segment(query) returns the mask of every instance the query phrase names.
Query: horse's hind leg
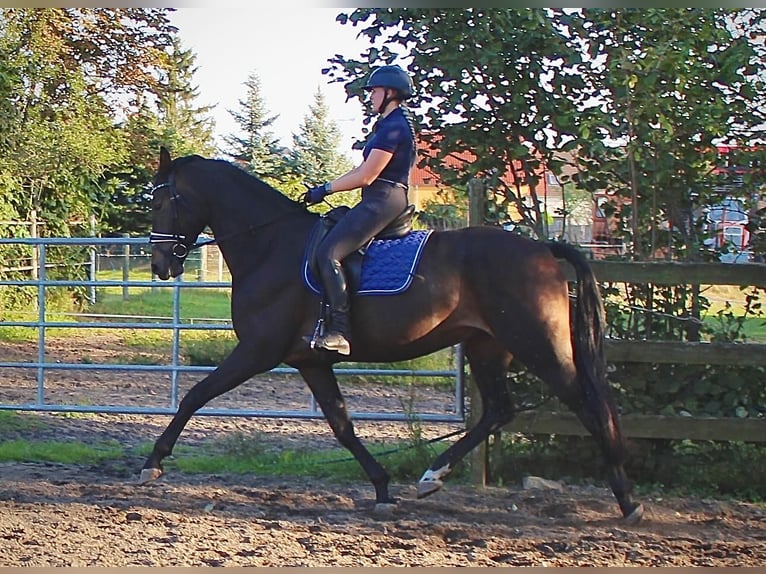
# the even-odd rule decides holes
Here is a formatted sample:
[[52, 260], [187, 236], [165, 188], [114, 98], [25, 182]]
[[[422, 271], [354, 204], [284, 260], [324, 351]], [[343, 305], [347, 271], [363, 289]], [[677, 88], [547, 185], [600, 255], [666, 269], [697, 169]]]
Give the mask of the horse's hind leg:
[[356, 435], [334, 373], [330, 366], [322, 367], [299, 367], [299, 371], [307, 383], [321, 408], [335, 436], [342, 445], [351, 452], [371, 481], [375, 489], [376, 495], [376, 504], [392, 504], [397, 501], [389, 496], [388, 486], [390, 478], [386, 471], [364, 446]]
[[173, 448], [185, 426], [194, 413], [212, 399], [234, 388], [245, 381], [254, 374], [268, 369], [262, 369], [253, 361], [253, 353], [247, 350], [240, 343], [232, 352], [221, 364], [221, 365], [189, 390], [180, 403], [176, 413], [168, 426], [155, 443], [154, 447], [141, 472], [140, 482], [145, 483], [155, 479], [163, 474], [161, 461], [171, 454]]
[[[482, 412], [479, 421], [460, 439], [439, 456], [435, 460], [418, 482], [417, 497], [422, 498], [439, 490], [443, 484], [442, 479], [473, 449], [494, 432], [501, 428], [511, 420], [515, 414], [513, 402], [508, 389], [506, 378], [512, 356], [493, 339], [487, 335], [482, 334], [465, 342], [464, 349], [470, 368], [472, 381], [480, 395]], [[477, 404], [471, 408], [478, 408]]]
[[[643, 506], [633, 501], [630, 494], [631, 486], [624, 469], [624, 464], [627, 457], [627, 448], [619, 423], [617, 410], [607, 383], [592, 373], [587, 373], [588, 365], [576, 371], [571, 359], [549, 357], [541, 361], [537, 360], [548, 355], [540, 353], [538, 348], [538, 353], [525, 364], [534, 373], [547, 383], [556, 396], [574, 412], [596, 441], [608, 466], [608, 479], [613, 493], [627, 522], [636, 524], [643, 516]], [[520, 354], [518, 359], [525, 361]]]
[[617, 410], [610, 397], [603, 397], [596, 399], [581, 389], [572, 393], [572, 387], [563, 391], [559, 390], [558, 395], [576, 414], [585, 427], [589, 431], [596, 441], [608, 466], [608, 482], [626, 521], [630, 524], [638, 523], [643, 515], [643, 505], [633, 501], [631, 495], [632, 486], [624, 469], [624, 464], [627, 457], [627, 448], [619, 423]]

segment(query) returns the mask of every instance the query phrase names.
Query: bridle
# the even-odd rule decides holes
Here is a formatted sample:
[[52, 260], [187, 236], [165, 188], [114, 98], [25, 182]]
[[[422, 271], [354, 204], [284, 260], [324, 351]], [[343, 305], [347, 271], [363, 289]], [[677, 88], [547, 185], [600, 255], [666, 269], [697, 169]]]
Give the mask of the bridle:
[[[298, 211], [305, 211], [305, 207], [294, 211], [288, 210], [276, 218], [248, 226], [247, 228], [238, 230], [219, 238], [213, 238], [189, 245], [185, 235], [175, 232], [169, 233], [150, 231], [149, 244], [174, 243], [171, 252], [176, 259], [183, 261], [192, 250], [208, 245], [221, 242], [229, 238], [246, 233], [252, 233]], [[167, 181], [153, 186], [148, 192], [153, 195], [155, 191], [167, 187], [170, 191], [170, 197], [173, 213], [173, 226], [179, 219], [177, 205], [185, 199], [176, 191], [174, 172], [171, 172]]]
[[[211, 240], [190, 246], [186, 240], [186, 236], [178, 233], [165, 233], [151, 231], [149, 239], [150, 244], [173, 243], [171, 252], [174, 257], [180, 260], [184, 260], [192, 249], [214, 242], [214, 240]], [[175, 187], [174, 182], [174, 175], [172, 171], [167, 181], [153, 186], [150, 191], [152, 195], [158, 190], [167, 187], [170, 191], [170, 199], [173, 212], [173, 222], [176, 223], [178, 219], [178, 213], [177, 204], [182, 200]]]

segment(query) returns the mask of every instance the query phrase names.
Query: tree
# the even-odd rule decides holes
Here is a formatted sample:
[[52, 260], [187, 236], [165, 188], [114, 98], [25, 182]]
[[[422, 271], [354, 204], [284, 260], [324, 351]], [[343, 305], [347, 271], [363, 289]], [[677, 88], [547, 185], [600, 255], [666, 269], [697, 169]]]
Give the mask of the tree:
[[718, 164], [717, 141], [748, 147], [762, 122], [758, 101], [763, 91], [763, 81], [757, 78], [753, 47], [748, 40], [749, 34], [736, 33], [735, 20], [745, 29], [757, 27], [762, 15], [724, 9], [619, 9], [606, 10], [588, 9], [573, 17], [574, 28], [586, 46], [592, 65], [582, 72], [599, 91], [598, 102], [582, 112], [579, 123], [582, 172], [577, 182], [591, 189], [608, 189], [622, 199], [618, 213], [622, 234], [632, 242], [635, 258], [651, 257], [661, 247], [678, 256], [696, 257], [701, 241], [694, 218], [694, 208], [714, 200], [714, 167]]
[[213, 106], [196, 107], [195, 102], [199, 95], [199, 88], [193, 85], [193, 79], [197, 69], [195, 65], [196, 55], [190, 50], [182, 50], [180, 39], [176, 37], [173, 42], [158, 102], [159, 120], [161, 126], [163, 143], [177, 155], [185, 155], [194, 153], [206, 156], [215, 155], [214, 133], [215, 121], [210, 115]]
[[329, 111], [322, 90], [318, 87], [314, 97], [314, 104], [309, 107], [309, 113], [305, 115], [298, 134], [293, 134], [293, 148], [290, 154], [289, 165], [301, 180], [310, 184], [315, 184], [333, 179], [351, 169], [352, 163], [347, 157], [338, 151], [341, 139], [340, 132], [336, 124], [329, 119]]
[[[620, 204], [625, 231], [633, 241], [637, 258], [670, 243], [659, 231], [662, 220], [683, 228], [683, 220], [691, 211], [691, 198], [710, 188], [716, 138], [745, 143], [763, 119], [762, 80], [757, 74], [759, 66], [754, 50], [762, 30], [763, 12], [746, 9], [594, 9], [580, 10], [471, 8], [462, 10], [422, 9], [361, 9], [338, 16], [339, 22], [361, 27], [360, 35], [369, 39], [371, 47], [357, 59], [336, 56], [325, 71], [336, 81], [344, 81], [349, 97], [359, 97], [364, 75], [375, 64], [406, 61], [420, 95], [420, 119], [431, 132], [431, 147], [437, 149], [429, 165], [447, 183], [463, 187], [471, 178], [480, 178], [503, 193], [489, 197], [496, 205], [494, 217], [502, 216], [510, 203], [540, 232], [543, 222], [536, 193], [541, 165], [560, 177], [563, 154], [577, 157], [581, 173], [573, 182], [587, 190], [629, 191], [628, 201]], [[442, 161], [447, 153], [471, 152], [477, 159], [452, 171]], [[689, 224], [681, 234], [687, 252], [695, 242]], [[522, 186], [529, 186], [531, 201], [523, 203]], [[500, 177], [510, 170], [510, 188]]]
[[[572, 69], [580, 57], [576, 46], [558, 21], [561, 11], [540, 9], [500, 10], [479, 8], [455, 9], [404, 9], [360, 9], [337, 16], [340, 23], [361, 26], [360, 36], [367, 36], [372, 46], [359, 59], [333, 58], [325, 72], [337, 81], [345, 81], [348, 97], [361, 97], [361, 86], [370, 67], [396, 61], [409, 61], [407, 68], [414, 78], [419, 106], [419, 118], [423, 126], [422, 138], [434, 153], [421, 155], [448, 185], [464, 189], [473, 177], [485, 180], [489, 188], [498, 191], [495, 218], [505, 219], [510, 208], [518, 210], [525, 223], [534, 227], [542, 234], [544, 221], [537, 196], [541, 164], [558, 174], [561, 168], [554, 151], [570, 145], [572, 118], [585, 85]], [[477, 159], [451, 168], [443, 160], [448, 155], [469, 152]], [[531, 189], [531, 202], [524, 202], [523, 188]]]
[[94, 213], [99, 224], [99, 231], [108, 234], [120, 234], [124, 233], [144, 235], [151, 230], [151, 198], [148, 192], [148, 186], [152, 179], [154, 165], [158, 156], [160, 145], [166, 145], [162, 135], [163, 131], [158, 112], [147, 104], [143, 104], [136, 112], [132, 113], [120, 126], [125, 141], [126, 153], [124, 160], [111, 166], [100, 179], [98, 188], [94, 196]]
[[18, 215], [26, 220], [34, 209], [46, 219], [46, 233], [67, 234], [73, 222], [87, 220], [90, 205], [86, 183], [97, 177], [109, 163], [115, 161], [121, 152], [121, 145], [112, 128], [109, 112], [103, 99], [93, 95], [86, 73], [81, 67], [70, 67], [73, 60], [65, 55], [75, 48], [63, 34], [74, 25], [71, 14], [64, 10], [8, 10], [3, 12], [2, 44], [11, 57], [8, 65], [18, 72], [9, 94], [10, 100], [19, 111], [8, 135], [10, 144], [3, 151], [3, 170], [15, 174], [3, 198], [14, 205]]
[[48, 233], [66, 235], [74, 223], [88, 220], [100, 179], [110, 166], [120, 163], [126, 157], [122, 137], [113, 119], [158, 86], [154, 72], [163, 62], [163, 52], [174, 30], [167, 22], [164, 9], [69, 9], [1, 9], [0, 50], [8, 56], [4, 68], [14, 71], [4, 77], [11, 82], [5, 89], [7, 99], [16, 111], [2, 141], [0, 169], [0, 200], [13, 206], [18, 216], [25, 219], [34, 208], [46, 220]]
[[[99, 207], [99, 219], [103, 229], [113, 233], [147, 234], [151, 227], [150, 197], [147, 191], [160, 146], [165, 146], [178, 156], [190, 154], [215, 155], [213, 136], [214, 121], [209, 115], [211, 106], [195, 107], [198, 90], [193, 84], [196, 56], [191, 50], [182, 50], [179, 39], [174, 38], [164, 69], [156, 71], [161, 79], [157, 96], [143, 100], [120, 126], [125, 142], [127, 155], [125, 161], [110, 168], [101, 180], [99, 188], [99, 199], [95, 202]], [[156, 102], [151, 105], [149, 100]]]
[[285, 153], [270, 128], [278, 116], [270, 116], [262, 96], [260, 79], [256, 73], [252, 72], [244, 83], [247, 89], [246, 98], [239, 101], [240, 110], [228, 110], [241, 129], [239, 134], [226, 134], [223, 141], [229, 146], [225, 153], [231, 157], [234, 162], [265, 181], [277, 182], [287, 173]]

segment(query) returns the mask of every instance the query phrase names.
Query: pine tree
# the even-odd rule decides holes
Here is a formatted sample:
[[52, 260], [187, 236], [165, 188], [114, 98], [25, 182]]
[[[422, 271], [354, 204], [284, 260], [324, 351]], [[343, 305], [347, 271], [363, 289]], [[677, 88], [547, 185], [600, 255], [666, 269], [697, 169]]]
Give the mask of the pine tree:
[[127, 150], [126, 158], [106, 172], [94, 194], [98, 220], [105, 231], [140, 234], [148, 233], [151, 227], [151, 196], [145, 192], [152, 177], [160, 145], [168, 147], [175, 156], [194, 154], [208, 156], [216, 153], [213, 137], [214, 121], [210, 115], [211, 106], [194, 106], [199, 90], [193, 84], [196, 56], [191, 50], [183, 50], [179, 39], [175, 37], [160, 70], [158, 67], [159, 88], [156, 98], [137, 98], [132, 112], [120, 126]]
[[349, 170], [352, 166], [351, 161], [344, 155], [338, 151], [341, 139], [340, 131], [335, 123], [329, 119], [329, 112], [324, 95], [319, 87], [314, 95], [314, 104], [309, 107], [309, 113], [305, 116], [298, 134], [293, 134], [294, 147], [290, 155], [290, 166], [297, 177], [309, 184], [316, 184], [333, 179]]
[[239, 101], [240, 110], [228, 110], [239, 126], [241, 134], [227, 134], [223, 139], [228, 148], [225, 152], [236, 163], [259, 178], [267, 180], [279, 180], [286, 174], [285, 153], [270, 128], [279, 115], [270, 116], [262, 96], [260, 79], [256, 73], [252, 72], [244, 84], [247, 89], [246, 99]]
[[164, 90], [158, 104], [163, 143], [177, 155], [185, 155], [193, 153], [209, 156], [215, 154], [213, 135], [215, 123], [210, 113], [214, 106], [195, 107], [194, 103], [199, 94], [199, 87], [193, 85], [193, 76], [197, 70], [195, 66], [196, 56], [192, 51], [182, 49], [180, 39], [176, 37], [173, 41], [173, 47], [167, 69]]

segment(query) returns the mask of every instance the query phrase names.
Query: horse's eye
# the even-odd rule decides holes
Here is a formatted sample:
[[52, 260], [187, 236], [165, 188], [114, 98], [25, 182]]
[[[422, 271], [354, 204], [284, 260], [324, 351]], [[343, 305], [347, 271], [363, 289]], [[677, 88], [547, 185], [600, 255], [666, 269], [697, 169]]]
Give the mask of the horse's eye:
[[159, 210], [162, 206], [162, 201], [160, 198], [154, 197], [151, 202], [151, 208], [154, 210]]

